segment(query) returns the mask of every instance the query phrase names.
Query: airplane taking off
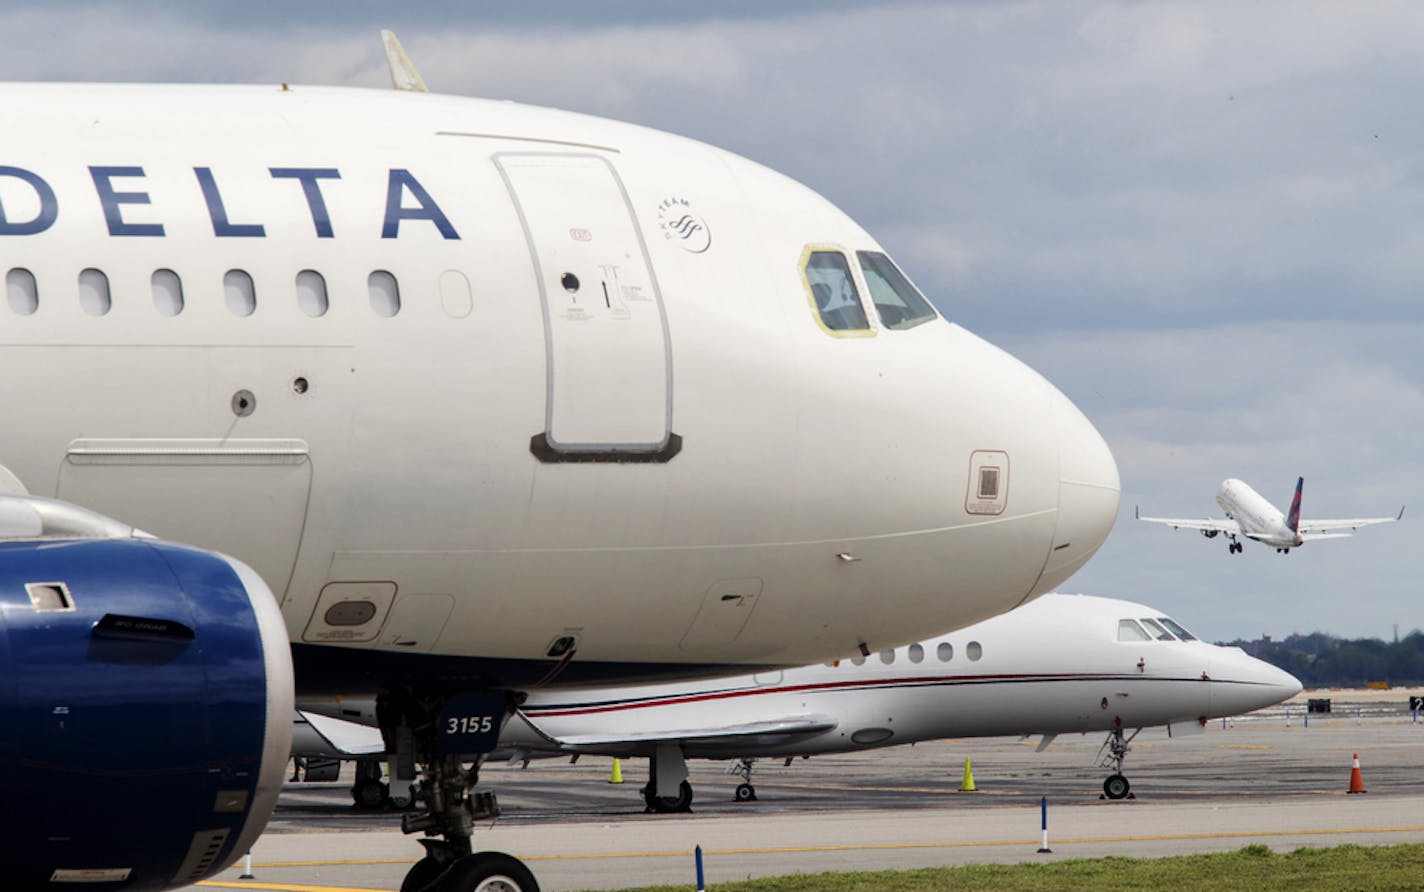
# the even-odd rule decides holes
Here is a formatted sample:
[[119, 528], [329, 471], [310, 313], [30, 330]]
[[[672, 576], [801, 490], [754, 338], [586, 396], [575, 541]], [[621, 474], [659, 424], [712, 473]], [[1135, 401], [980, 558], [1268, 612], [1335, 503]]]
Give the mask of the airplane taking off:
[[1307, 521], [1301, 518], [1303, 477], [1299, 477], [1288, 514], [1283, 513], [1243, 481], [1232, 478], [1222, 481], [1215, 499], [1226, 514], [1226, 519], [1184, 519], [1144, 517], [1135, 509], [1135, 518], [1142, 521], [1169, 525], [1176, 529], [1184, 528], [1198, 530], [1208, 539], [1224, 533], [1229, 538], [1228, 553], [1240, 553], [1244, 548], [1237, 536], [1254, 540], [1275, 548], [1278, 553], [1285, 553], [1309, 540], [1349, 537], [1359, 527], [1402, 520], [1404, 506], [1395, 517], [1317, 520]]
[[[942, 638], [827, 664], [697, 683], [533, 693], [506, 727], [499, 748], [513, 761], [556, 753], [650, 757], [653, 770], [643, 798], [652, 811], [686, 810], [692, 800], [685, 758], [734, 759], [744, 782], [735, 789], [737, 800], [755, 799], [751, 778], [753, 760], [849, 752], [943, 738], [1043, 735], [1042, 750], [1060, 733], [1107, 732], [1107, 762], [1115, 769], [1102, 785], [1106, 798], [1125, 799], [1131, 788], [1121, 768], [1132, 738], [1125, 730], [1166, 724], [1172, 737], [1201, 732], [1207, 719], [1239, 715], [1284, 701], [1302, 689], [1295, 677], [1236, 648], [1203, 643], [1158, 610], [1131, 601], [1053, 593], [997, 617]], [[316, 733], [306, 745], [312, 753], [366, 756], [380, 751], [379, 736], [352, 723], [354, 719], [371, 720], [369, 704], [299, 704]]]
[[[464, 892], [494, 874], [538, 887], [508, 856], [471, 855], [471, 824], [495, 812], [492, 798], [470, 799], [478, 762], [528, 688], [740, 673], [883, 649], [999, 614], [1058, 586], [1101, 546], [1118, 511], [1118, 471], [1103, 438], [1064, 395], [1022, 363], [940, 315], [867, 232], [817, 193], [744, 158], [668, 133], [551, 109], [422, 93], [292, 86], [0, 84], [7, 131], [0, 163], [0, 381], [0, 541], [0, 676], [19, 683], [0, 686], [0, 786], [33, 807], [0, 818], [0, 874], [25, 888], [88, 877], [127, 889], [161, 889], [202, 880], [232, 862], [270, 813], [291, 733], [282, 698], [300, 694], [374, 695], [384, 738], [424, 775], [425, 810], [403, 822], [427, 847], [405, 887]], [[145, 785], [163, 766], [147, 745], [169, 688], [222, 715], [225, 743], [245, 742], [241, 761], [210, 755], [208, 735], [172, 734], [167, 763], [232, 766], [205, 779], [208, 810]], [[73, 807], [76, 801], [141, 805], [142, 846], [114, 833], [111, 817]], [[222, 711], [237, 684], [267, 693], [267, 707]], [[104, 763], [106, 796], [59, 795]], [[220, 596], [244, 606], [219, 625], [199, 606]], [[195, 688], [185, 652], [203, 653], [212, 682]], [[189, 562], [148, 534], [197, 549]], [[282, 622], [268, 623], [261, 605], [276, 596]], [[128, 710], [135, 689], [150, 706]]]

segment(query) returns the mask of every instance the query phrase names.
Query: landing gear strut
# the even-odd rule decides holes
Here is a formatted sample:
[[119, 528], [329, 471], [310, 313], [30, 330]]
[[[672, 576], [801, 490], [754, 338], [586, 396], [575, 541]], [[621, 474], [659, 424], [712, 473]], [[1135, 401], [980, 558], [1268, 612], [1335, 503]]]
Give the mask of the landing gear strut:
[[539, 892], [539, 885], [525, 864], [502, 852], [473, 852], [471, 838], [474, 821], [496, 817], [499, 810], [493, 793], [470, 793], [478, 779], [479, 760], [492, 748], [504, 721], [518, 704], [513, 695], [484, 692], [477, 694], [418, 696], [410, 694], [383, 694], [377, 700], [377, 717], [389, 752], [396, 752], [398, 761], [418, 766], [421, 778], [416, 798], [424, 806], [423, 813], [405, 815], [401, 827], [406, 834], [424, 833], [425, 856], [411, 868], [401, 885], [401, 892]]
[[1100, 750], [1101, 755], [1105, 749], [1108, 753], [1100, 759], [1099, 766], [1113, 769], [1114, 773], [1104, 780], [1102, 798], [1113, 800], [1135, 799], [1135, 795], [1130, 792], [1130, 783], [1122, 773], [1125, 757], [1130, 750], [1130, 742], [1141, 732], [1140, 727], [1124, 739], [1123, 730], [1119, 727], [1112, 730]]
[[752, 771], [755, 759], [744, 757], [728, 767], [728, 773], [743, 778], [743, 782], [736, 787], [734, 797], [737, 802], [756, 801], [755, 789], [751, 782]]

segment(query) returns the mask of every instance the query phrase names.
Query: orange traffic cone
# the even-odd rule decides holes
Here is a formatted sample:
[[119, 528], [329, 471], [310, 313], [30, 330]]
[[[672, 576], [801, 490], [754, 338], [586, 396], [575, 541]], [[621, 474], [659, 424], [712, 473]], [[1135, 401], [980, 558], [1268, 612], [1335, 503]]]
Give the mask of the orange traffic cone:
[[1348, 794], [1362, 794], [1368, 792], [1364, 787], [1358, 754], [1356, 753], [1353, 758], [1353, 762], [1348, 792]]

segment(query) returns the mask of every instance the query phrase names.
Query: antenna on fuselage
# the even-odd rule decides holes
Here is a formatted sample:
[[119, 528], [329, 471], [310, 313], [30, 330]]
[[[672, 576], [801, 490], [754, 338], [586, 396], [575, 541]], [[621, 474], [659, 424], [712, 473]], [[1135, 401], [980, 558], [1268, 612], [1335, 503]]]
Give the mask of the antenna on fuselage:
[[425, 83], [394, 33], [389, 30], [382, 30], [381, 34], [393, 88], [398, 91], [429, 92]]

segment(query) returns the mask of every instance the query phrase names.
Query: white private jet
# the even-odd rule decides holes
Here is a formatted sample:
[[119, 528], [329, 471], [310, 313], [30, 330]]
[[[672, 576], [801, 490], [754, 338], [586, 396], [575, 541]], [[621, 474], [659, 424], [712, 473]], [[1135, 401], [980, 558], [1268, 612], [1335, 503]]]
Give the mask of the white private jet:
[[[988, 618], [1058, 586], [1100, 547], [1118, 510], [1119, 476], [1104, 440], [1068, 399], [1024, 364], [941, 316], [866, 231], [815, 192], [741, 157], [663, 132], [545, 108], [429, 94], [390, 40], [394, 91], [269, 86], [0, 84], [6, 132], [0, 159], [0, 418], [0, 786], [28, 806], [0, 817], [0, 872], [6, 883], [105, 882], [157, 890], [209, 878], [244, 852], [272, 810], [289, 753], [291, 689], [376, 696], [382, 733], [424, 774], [425, 811], [404, 824], [429, 838], [406, 887], [464, 892], [495, 874], [528, 891], [538, 885], [513, 858], [471, 854], [470, 827], [494, 802], [470, 799], [473, 756], [489, 749], [526, 688], [745, 672], [879, 649]], [[122, 823], [86, 802], [133, 808]]]
[[1198, 530], [1208, 539], [1224, 533], [1229, 539], [1228, 553], [1240, 553], [1244, 547], [1237, 536], [1253, 540], [1275, 548], [1278, 553], [1285, 553], [1309, 540], [1349, 537], [1359, 527], [1402, 520], [1404, 508], [1394, 517], [1386, 517], [1301, 521], [1301, 506], [1303, 480], [1302, 476], [1297, 483], [1288, 514], [1284, 514], [1242, 480], [1232, 478], [1222, 481], [1215, 499], [1227, 515], [1225, 519], [1188, 519], [1144, 517], [1135, 509], [1135, 518], [1142, 521], [1169, 525], [1176, 529], [1184, 528]]
[[[653, 770], [643, 795], [649, 810], [686, 810], [692, 801], [685, 758], [734, 759], [744, 780], [735, 790], [738, 801], [756, 798], [751, 779], [753, 759], [848, 752], [950, 737], [1042, 735], [1041, 751], [1059, 734], [1104, 731], [1111, 774], [1103, 783], [1103, 796], [1117, 800], [1131, 795], [1122, 764], [1133, 736], [1144, 726], [1166, 725], [1172, 736], [1199, 733], [1210, 718], [1238, 715], [1281, 702], [1302, 689], [1295, 677], [1238, 649], [1204, 643], [1156, 609], [1130, 601], [1055, 593], [949, 636], [831, 663], [705, 682], [532, 694], [501, 736], [501, 750], [513, 761], [555, 753], [650, 757]], [[302, 703], [306, 719], [319, 735], [306, 744], [314, 752], [369, 756], [380, 751], [380, 737], [351, 723], [371, 720], [369, 704]], [[375, 802], [370, 779], [359, 791]]]

